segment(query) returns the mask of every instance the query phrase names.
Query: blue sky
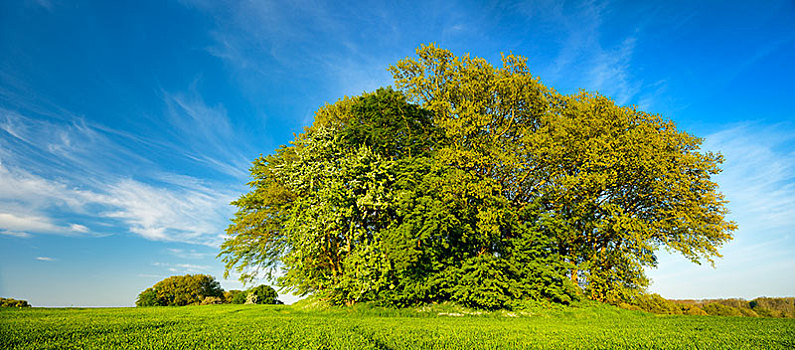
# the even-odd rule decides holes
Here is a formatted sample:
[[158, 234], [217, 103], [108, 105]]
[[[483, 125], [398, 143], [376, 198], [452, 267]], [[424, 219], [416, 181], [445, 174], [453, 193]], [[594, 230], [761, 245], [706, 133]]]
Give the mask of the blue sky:
[[[680, 128], [705, 139], [703, 148], [725, 155], [724, 171], [716, 179], [740, 228], [714, 265], [695, 265], [678, 256], [661, 251], [659, 268], [647, 271], [653, 282], [649, 290], [670, 298], [743, 297], [795, 295], [795, 180], [795, 5], [792, 1], [460, 2], [449, 1], [379, 2], [339, 5], [332, 2], [294, 1], [108, 1], [26, 0], [0, 2], [0, 296], [26, 299], [36, 306], [132, 306], [138, 293], [166, 276], [188, 273], [209, 273], [221, 279], [223, 264], [215, 257], [233, 209], [228, 203], [246, 191], [248, 163], [261, 153], [268, 154], [310, 124], [317, 107], [346, 95], [356, 95], [393, 83], [386, 67], [413, 53], [420, 44], [433, 42], [460, 55], [467, 53], [498, 63], [502, 51], [528, 56], [531, 69], [546, 85], [567, 93], [591, 89], [673, 120]], [[221, 280], [224, 289], [240, 289], [239, 281]]]

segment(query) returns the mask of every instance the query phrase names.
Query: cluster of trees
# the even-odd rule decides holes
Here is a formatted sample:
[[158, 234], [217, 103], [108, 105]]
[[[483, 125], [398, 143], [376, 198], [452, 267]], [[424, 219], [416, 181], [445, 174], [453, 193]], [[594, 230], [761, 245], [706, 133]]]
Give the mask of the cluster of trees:
[[278, 295], [274, 289], [266, 285], [261, 285], [251, 288], [246, 291], [232, 290], [225, 292], [215, 278], [209, 275], [199, 274], [193, 275], [189, 274], [181, 276], [171, 276], [157, 283], [139, 294], [135, 306], [174, 306], [197, 305], [232, 303], [237, 304], [276, 304], [281, 302], [277, 300]]
[[231, 290], [227, 292], [224, 292], [224, 303], [239, 304], [282, 304], [282, 302], [277, 299], [278, 295], [274, 289], [267, 285], [258, 285], [260, 286], [253, 287], [245, 291], [235, 290]]
[[25, 300], [19, 300], [11, 298], [4, 298], [0, 297], [0, 307], [16, 307], [20, 308], [25, 307], [30, 307], [29, 303]]
[[760, 297], [750, 301], [742, 299], [720, 299], [698, 300], [667, 300], [657, 294], [639, 294], [627, 302], [619, 304], [620, 307], [632, 310], [640, 310], [660, 314], [683, 315], [743, 316], [754, 317], [795, 318], [795, 298], [778, 298]]
[[505, 55], [501, 67], [495, 67], [482, 58], [459, 57], [431, 45], [419, 47], [416, 58], [408, 58], [391, 67], [398, 91], [386, 88], [321, 107], [313, 123], [290, 144], [252, 162], [250, 191], [232, 203], [238, 208], [220, 253], [228, 270], [240, 272], [243, 281], [281, 271], [278, 285], [302, 295], [311, 293], [338, 305], [370, 300], [396, 306], [445, 301], [486, 309], [510, 307], [515, 300], [540, 299], [563, 303], [582, 297], [616, 303], [631, 299], [649, 283], [642, 270], [657, 263], [655, 251], [662, 247], [680, 253], [694, 262], [712, 261], [721, 245], [731, 239], [735, 224], [725, 220], [725, 201], [710, 177], [719, 172], [722, 156], [698, 149], [702, 140], [678, 129], [672, 122], [632, 107], [617, 106], [609, 97], [585, 92], [565, 96], [546, 86], [530, 74], [525, 57]]

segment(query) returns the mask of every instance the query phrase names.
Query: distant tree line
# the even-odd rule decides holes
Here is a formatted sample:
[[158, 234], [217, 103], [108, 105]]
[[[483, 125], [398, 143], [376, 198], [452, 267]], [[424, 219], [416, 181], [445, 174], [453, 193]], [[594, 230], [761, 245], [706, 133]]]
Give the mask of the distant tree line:
[[673, 122], [630, 106], [621, 106], [599, 93], [560, 94], [530, 74], [526, 58], [505, 54], [500, 68], [483, 59], [461, 56], [431, 45], [417, 49], [417, 57], [404, 59], [391, 68], [396, 89], [386, 88], [323, 106], [316, 112], [313, 124], [291, 142], [252, 162], [250, 191], [232, 203], [238, 208], [221, 249], [227, 272], [238, 271], [243, 281], [279, 272], [278, 285], [301, 295], [311, 294], [337, 305], [371, 301], [392, 306], [451, 301], [465, 306], [488, 309], [507, 308], [524, 300], [544, 300], [563, 304], [582, 298], [615, 303], [630, 301], [649, 284], [643, 268], [657, 266], [656, 250], [664, 248], [697, 263], [713, 261], [722, 245], [732, 239], [735, 224], [725, 219], [726, 203], [712, 177], [720, 171], [721, 155], [700, 150], [701, 139], [678, 129]]
[[277, 298], [278, 294], [272, 287], [265, 285], [260, 285], [244, 291], [236, 290], [224, 291], [214, 277], [202, 274], [188, 275], [168, 277], [140, 293], [136, 301], [136, 306], [174, 306], [220, 304], [282, 304]]
[[19, 300], [11, 298], [4, 298], [0, 297], [0, 307], [15, 307], [19, 308], [26, 307], [30, 307], [29, 303], [25, 300]]
[[795, 318], [795, 298], [791, 297], [778, 298], [760, 297], [749, 301], [735, 298], [727, 299], [681, 300], [668, 300], [657, 294], [641, 294], [628, 301], [617, 305], [623, 308], [633, 310], [639, 310], [659, 314], [682, 315], [742, 316], [753, 317]]

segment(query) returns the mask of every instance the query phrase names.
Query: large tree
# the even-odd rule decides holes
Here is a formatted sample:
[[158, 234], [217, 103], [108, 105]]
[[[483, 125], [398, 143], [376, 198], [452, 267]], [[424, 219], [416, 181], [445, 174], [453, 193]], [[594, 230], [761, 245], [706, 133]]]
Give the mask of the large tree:
[[543, 299], [566, 302], [582, 294], [597, 300], [619, 300], [647, 285], [642, 268], [656, 264], [654, 251], [660, 247], [679, 252], [697, 263], [718, 255], [717, 248], [732, 237], [733, 224], [724, 220], [725, 204], [710, 177], [718, 171], [720, 156], [699, 151], [700, 140], [676, 129], [673, 123], [630, 107], [622, 107], [597, 94], [562, 95], [544, 86], [530, 74], [524, 58], [508, 55], [499, 69], [480, 58], [460, 57], [432, 46], [422, 46], [416, 58], [402, 60], [392, 69], [399, 91], [384, 89], [322, 107], [316, 114], [315, 122], [291, 144], [253, 162], [251, 191], [232, 204], [239, 207], [221, 252], [228, 271], [236, 269], [245, 281], [281, 270], [280, 286], [302, 293], [314, 293], [335, 303], [375, 300], [394, 305], [449, 300], [472, 306], [490, 308], [510, 306], [516, 299]]

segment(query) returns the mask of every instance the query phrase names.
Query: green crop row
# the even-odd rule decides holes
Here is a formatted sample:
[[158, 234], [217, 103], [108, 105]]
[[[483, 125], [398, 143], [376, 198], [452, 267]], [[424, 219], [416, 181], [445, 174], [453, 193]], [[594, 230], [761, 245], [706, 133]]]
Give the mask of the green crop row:
[[563, 309], [536, 315], [503, 313], [471, 314], [448, 312], [405, 310], [397, 312], [368, 308], [307, 310], [289, 306], [243, 305], [209, 305], [184, 307], [89, 309], [5, 309], [0, 312], [0, 348], [5, 349], [284, 349], [610, 349], [614, 348], [633, 349], [795, 349], [795, 319], [687, 316], [662, 316], [605, 307], [590, 307]]

